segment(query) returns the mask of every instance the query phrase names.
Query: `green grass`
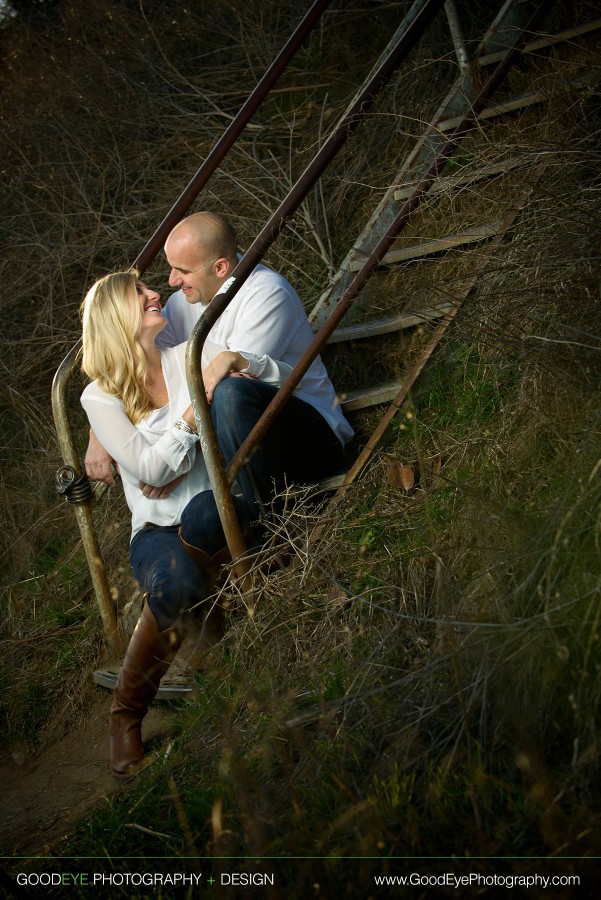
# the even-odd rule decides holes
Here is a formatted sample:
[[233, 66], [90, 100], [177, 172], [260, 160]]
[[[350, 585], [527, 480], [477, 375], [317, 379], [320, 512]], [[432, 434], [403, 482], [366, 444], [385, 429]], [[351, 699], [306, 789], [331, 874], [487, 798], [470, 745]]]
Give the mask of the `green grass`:
[[14, 634], [18, 636], [12, 652], [18, 651], [18, 662], [13, 654], [5, 656], [0, 665], [1, 690], [0, 717], [7, 742], [23, 741], [30, 746], [35, 745], [42, 729], [54, 713], [64, 705], [64, 695], [81, 681], [82, 660], [89, 658], [96, 642], [98, 625], [95, 609], [85, 597], [89, 575], [82, 554], [73, 552], [72, 534], [52, 538], [33, 557], [29, 565], [29, 576], [19, 588], [16, 602], [10, 612]]

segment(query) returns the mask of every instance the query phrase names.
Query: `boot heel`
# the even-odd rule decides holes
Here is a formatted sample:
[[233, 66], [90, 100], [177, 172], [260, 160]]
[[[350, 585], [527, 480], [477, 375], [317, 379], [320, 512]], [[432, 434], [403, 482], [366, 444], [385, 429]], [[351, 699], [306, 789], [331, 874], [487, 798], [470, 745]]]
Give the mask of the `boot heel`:
[[109, 721], [109, 753], [111, 770], [117, 778], [126, 780], [139, 773], [147, 764], [141, 737], [141, 726], [149, 705], [156, 695], [161, 677], [166, 673], [181, 644], [181, 635], [174, 629], [162, 634], [149, 607], [145, 606], [130, 640], [114, 692]]

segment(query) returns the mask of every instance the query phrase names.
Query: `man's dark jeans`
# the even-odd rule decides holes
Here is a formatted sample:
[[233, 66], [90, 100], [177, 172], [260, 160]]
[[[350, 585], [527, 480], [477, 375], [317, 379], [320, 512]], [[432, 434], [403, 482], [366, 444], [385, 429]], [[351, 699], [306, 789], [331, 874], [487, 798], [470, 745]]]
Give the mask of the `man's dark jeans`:
[[[258, 518], [274, 495], [284, 490], [287, 483], [311, 483], [341, 468], [343, 460], [342, 444], [321, 414], [307, 402], [292, 396], [237, 477], [237, 481], [253, 518]], [[220, 448], [228, 464], [277, 391], [276, 387], [256, 379], [228, 377], [217, 385], [211, 410]]]

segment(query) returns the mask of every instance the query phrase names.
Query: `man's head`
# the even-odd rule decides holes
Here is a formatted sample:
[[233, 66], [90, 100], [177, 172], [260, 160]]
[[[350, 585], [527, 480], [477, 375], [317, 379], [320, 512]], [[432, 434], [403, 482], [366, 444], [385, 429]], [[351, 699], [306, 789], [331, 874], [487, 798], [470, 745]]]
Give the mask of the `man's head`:
[[169, 280], [170, 286], [181, 289], [189, 303], [197, 303], [208, 304], [236, 265], [237, 259], [237, 237], [230, 223], [220, 215], [208, 212], [198, 212], [182, 220], [170, 233], [165, 244], [165, 253], [171, 269]]

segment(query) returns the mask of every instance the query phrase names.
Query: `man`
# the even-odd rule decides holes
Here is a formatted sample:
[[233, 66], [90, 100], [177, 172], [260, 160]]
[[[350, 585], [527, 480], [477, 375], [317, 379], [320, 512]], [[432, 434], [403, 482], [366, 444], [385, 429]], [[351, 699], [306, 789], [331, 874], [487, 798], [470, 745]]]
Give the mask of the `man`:
[[[313, 335], [300, 299], [289, 283], [277, 273], [260, 264], [255, 268], [208, 335], [210, 344], [243, 356], [249, 365], [237, 371], [255, 377], [247, 378], [226, 377], [231, 373], [212, 361], [203, 369], [203, 379], [212, 405], [211, 409], [218, 439], [225, 461], [229, 462], [278, 389], [260, 380], [265, 367], [276, 361], [285, 368], [296, 364], [312, 340]], [[286, 481], [311, 482], [338, 468], [342, 461], [343, 448], [353, 433], [340, 408], [323, 363], [317, 357], [283, 410], [238, 477], [238, 483], [253, 518], [257, 518], [275, 493], [283, 489]], [[163, 311], [168, 323], [160, 336], [160, 346], [171, 346], [185, 341], [205, 308], [232, 273], [238, 261], [236, 235], [230, 223], [218, 214], [199, 212], [183, 220], [172, 230], [165, 244], [165, 251], [170, 268], [169, 285], [178, 289], [169, 299]], [[110, 462], [104, 452], [91, 445], [86, 456], [86, 470], [90, 478], [111, 483]]]

